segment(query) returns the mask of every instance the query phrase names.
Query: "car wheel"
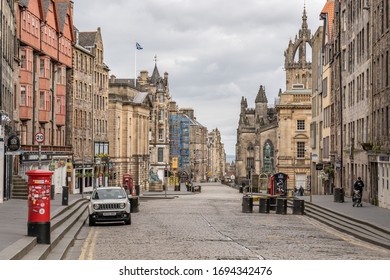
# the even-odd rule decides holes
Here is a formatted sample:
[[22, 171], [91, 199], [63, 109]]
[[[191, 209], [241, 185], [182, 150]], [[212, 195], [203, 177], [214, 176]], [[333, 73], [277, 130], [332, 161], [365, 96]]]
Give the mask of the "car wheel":
[[94, 219], [90, 217], [89, 218], [89, 226], [95, 226], [96, 223]]
[[129, 213], [129, 217], [125, 220], [125, 224], [127, 225], [131, 225], [131, 216]]

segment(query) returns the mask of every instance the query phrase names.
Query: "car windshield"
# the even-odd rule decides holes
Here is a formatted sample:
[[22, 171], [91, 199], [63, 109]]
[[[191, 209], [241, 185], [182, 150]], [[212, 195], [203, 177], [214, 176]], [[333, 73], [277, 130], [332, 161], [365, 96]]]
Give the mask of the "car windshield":
[[97, 189], [92, 196], [92, 199], [96, 200], [101, 199], [121, 199], [126, 197], [126, 193], [123, 190], [123, 189], [114, 188], [110, 189], [111, 188], [107, 188], [103, 189]]

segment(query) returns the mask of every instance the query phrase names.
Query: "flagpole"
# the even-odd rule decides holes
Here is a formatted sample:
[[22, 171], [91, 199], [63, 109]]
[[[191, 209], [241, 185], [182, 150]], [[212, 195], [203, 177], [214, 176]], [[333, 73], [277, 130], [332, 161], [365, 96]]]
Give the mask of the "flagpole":
[[136, 89], [136, 80], [137, 76], [136, 67], [136, 61], [137, 47], [135, 47], [135, 57], [134, 72], [134, 76], [135, 74], [134, 79], [134, 86]]

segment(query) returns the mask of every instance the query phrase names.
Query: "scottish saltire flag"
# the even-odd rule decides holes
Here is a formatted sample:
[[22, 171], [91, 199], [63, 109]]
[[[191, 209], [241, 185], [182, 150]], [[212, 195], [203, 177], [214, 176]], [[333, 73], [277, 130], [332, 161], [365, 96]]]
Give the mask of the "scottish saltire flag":
[[143, 49], [141, 45], [137, 42], [136, 43], [136, 49], [138, 50], [142, 50]]

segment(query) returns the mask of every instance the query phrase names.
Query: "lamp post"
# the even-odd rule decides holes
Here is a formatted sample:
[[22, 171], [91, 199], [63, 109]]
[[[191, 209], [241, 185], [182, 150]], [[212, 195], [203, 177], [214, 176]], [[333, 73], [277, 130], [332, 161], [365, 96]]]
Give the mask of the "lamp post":
[[4, 171], [5, 151], [5, 140], [6, 134], [5, 127], [9, 126], [9, 124], [11, 121], [7, 113], [0, 111], [0, 203], [3, 203], [4, 195], [4, 185], [8, 176], [4, 176]]
[[4, 183], [4, 142], [3, 123], [3, 113], [4, 112], [0, 111], [0, 203], [3, 203], [3, 199], [4, 193], [3, 195]]

